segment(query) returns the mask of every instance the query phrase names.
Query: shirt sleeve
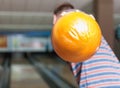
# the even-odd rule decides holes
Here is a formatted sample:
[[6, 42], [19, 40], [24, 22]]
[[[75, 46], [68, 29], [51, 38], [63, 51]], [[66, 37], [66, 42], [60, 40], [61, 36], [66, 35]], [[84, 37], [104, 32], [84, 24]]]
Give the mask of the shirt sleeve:
[[102, 41], [100, 47], [96, 53], [90, 58], [84, 62], [78, 63], [70, 63], [71, 69], [75, 78], [76, 78], [76, 80], [80, 88], [120, 88], [120, 65], [119, 61], [108, 44], [104, 38], [102, 38]]

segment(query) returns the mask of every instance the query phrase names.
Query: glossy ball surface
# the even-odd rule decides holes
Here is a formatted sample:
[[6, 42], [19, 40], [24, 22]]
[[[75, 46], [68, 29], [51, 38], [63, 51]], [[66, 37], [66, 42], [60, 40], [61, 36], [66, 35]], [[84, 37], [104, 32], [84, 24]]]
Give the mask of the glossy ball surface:
[[73, 62], [82, 62], [88, 59], [96, 52], [99, 47], [101, 43], [101, 36], [102, 38], [101, 30], [98, 24], [95, 19], [94, 19], [89, 15], [83, 12], [70, 12], [59, 19], [54, 26], [52, 31], [52, 35], [51, 40], [52, 38], [52, 44], [55, 51], [61, 58], [62, 59], [66, 61]]

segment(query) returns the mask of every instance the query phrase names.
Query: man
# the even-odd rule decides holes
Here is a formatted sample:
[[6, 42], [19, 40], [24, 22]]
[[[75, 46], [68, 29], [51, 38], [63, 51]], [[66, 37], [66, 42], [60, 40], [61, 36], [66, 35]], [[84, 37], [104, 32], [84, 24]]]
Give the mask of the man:
[[[73, 73], [76, 78], [77, 81], [80, 88], [120, 88], [120, 65], [119, 61], [108, 44], [104, 38], [103, 36], [102, 39], [100, 47], [97, 51], [92, 57], [87, 60], [83, 62], [75, 63], [69, 63], [71, 67]], [[69, 3], [65, 3], [61, 5], [54, 10], [54, 14], [53, 23], [54, 25], [60, 17], [65, 16], [63, 15], [71, 11], [75, 11], [74, 7]]]

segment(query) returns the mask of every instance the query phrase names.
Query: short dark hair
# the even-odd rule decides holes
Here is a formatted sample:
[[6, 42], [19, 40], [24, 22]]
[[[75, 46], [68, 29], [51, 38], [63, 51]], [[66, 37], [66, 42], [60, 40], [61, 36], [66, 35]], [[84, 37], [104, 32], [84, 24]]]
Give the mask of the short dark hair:
[[65, 3], [64, 3], [60, 5], [55, 9], [53, 13], [56, 15], [60, 13], [65, 10], [74, 9], [74, 6], [71, 4], [67, 2]]

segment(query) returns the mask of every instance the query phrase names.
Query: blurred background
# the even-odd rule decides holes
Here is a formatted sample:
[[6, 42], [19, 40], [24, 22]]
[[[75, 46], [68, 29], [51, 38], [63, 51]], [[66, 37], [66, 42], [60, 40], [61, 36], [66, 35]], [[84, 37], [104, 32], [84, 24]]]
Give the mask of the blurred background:
[[84, 11], [89, 14], [93, 14], [96, 19], [100, 25], [103, 34], [110, 46], [113, 50], [119, 60], [120, 58], [120, 4], [119, 6], [120, 0], [0, 0], [0, 88], [78, 88], [78, 86], [75, 79], [72, 74], [72, 73], [68, 64], [60, 59], [61, 58], [57, 56], [52, 47], [50, 37], [51, 37], [52, 23], [53, 19], [52, 14], [53, 16], [53, 10], [59, 5], [65, 2], [69, 2], [74, 5], [74, 6], [80, 10]]

